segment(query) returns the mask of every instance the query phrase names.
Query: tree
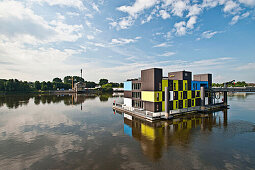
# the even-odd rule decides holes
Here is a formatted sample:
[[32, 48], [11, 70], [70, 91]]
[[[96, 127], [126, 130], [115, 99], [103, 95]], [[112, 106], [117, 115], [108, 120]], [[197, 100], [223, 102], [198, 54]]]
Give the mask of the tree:
[[114, 89], [112, 89], [112, 84], [106, 84], [102, 85], [102, 91], [106, 92], [110, 92]]
[[[73, 83], [82, 82], [84, 82], [84, 79], [81, 77], [77, 76], [73, 76]], [[72, 84], [72, 76], [68, 76], [64, 77], [64, 83], [67, 83]]]
[[100, 79], [99, 81], [99, 85], [102, 86], [108, 83], [108, 80], [106, 79]]
[[44, 90], [42, 91], [47, 90], [47, 85], [45, 81], [44, 80], [41, 84], [41, 90]]
[[35, 81], [34, 86], [36, 90], [41, 90], [41, 83], [39, 81]]
[[57, 77], [58, 78], [54, 78], [53, 81], [54, 82], [62, 83], [62, 80], [61, 79]]
[[96, 84], [95, 82], [86, 81], [86, 87], [89, 88], [95, 88]]

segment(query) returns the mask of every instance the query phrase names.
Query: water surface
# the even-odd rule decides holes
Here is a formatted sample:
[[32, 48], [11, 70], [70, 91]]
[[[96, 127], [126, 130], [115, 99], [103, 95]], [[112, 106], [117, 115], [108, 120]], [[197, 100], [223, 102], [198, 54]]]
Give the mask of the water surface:
[[229, 96], [230, 109], [216, 112], [204, 115], [194, 114], [183, 117], [176, 118], [170, 121], [159, 121], [155, 123], [150, 123], [135, 119], [132, 120], [124, 119], [122, 114], [113, 111], [111, 107], [113, 102], [122, 102], [123, 98], [106, 94], [99, 96], [87, 95], [14, 95], [0, 96], [0, 169], [160, 169], [255, 169], [255, 95], [251, 93]]

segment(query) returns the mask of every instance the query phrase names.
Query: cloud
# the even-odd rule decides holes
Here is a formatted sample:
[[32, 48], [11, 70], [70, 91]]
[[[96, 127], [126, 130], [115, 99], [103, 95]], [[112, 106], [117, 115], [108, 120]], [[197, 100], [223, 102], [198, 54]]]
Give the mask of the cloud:
[[175, 1], [172, 5], [172, 9], [173, 7], [172, 11], [173, 15], [175, 15], [181, 17], [183, 16], [184, 9], [185, 11], [187, 9], [187, 5], [185, 1]]
[[168, 40], [170, 40], [172, 38], [172, 34], [169, 30], [169, 32], [168, 32], [163, 36]]
[[129, 15], [134, 16], [138, 13], [144, 10], [153, 6], [157, 3], [157, 0], [136, 0], [134, 4], [131, 6], [122, 6], [117, 8], [117, 10], [124, 12], [127, 12]]
[[222, 32], [217, 31], [209, 31], [211, 30], [203, 32], [201, 36], [202, 36], [202, 38], [210, 39], [211, 38], [215, 35]]
[[230, 25], [233, 25], [237, 23], [240, 17], [240, 16], [237, 15], [233, 17], [230, 23]]
[[194, 4], [194, 5], [188, 7], [189, 12], [187, 16], [188, 17], [196, 15], [199, 15], [201, 13], [202, 9], [198, 4]]
[[136, 37], [133, 39], [128, 39], [122, 38], [116, 39], [112, 39], [111, 44], [116, 45], [120, 45], [132, 43], [136, 42], [138, 39], [141, 39], [141, 37]]
[[239, 4], [236, 3], [231, 0], [230, 0], [226, 2], [223, 10], [224, 12], [228, 12], [233, 14], [237, 13], [240, 9]]
[[64, 6], [69, 7], [76, 8], [80, 10], [86, 10], [86, 8], [83, 3], [82, 0], [32, 0], [32, 2], [36, 2], [42, 4], [42, 3], [46, 3], [51, 6], [58, 6], [62, 7]]
[[177, 54], [174, 52], [165, 52], [165, 53], [158, 55], [161, 56], [165, 56], [166, 57], [171, 56]]
[[75, 16], [79, 16], [81, 14], [74, 12], [67, 12], [66, 14], [72, 17]]
[[185, 25], [186, 27], [186, 22], [184, 21], [180, 21], [182, 22], [176, 23], [174, 24], [175, 30], [176, 28], [176, 35], [181, 36], [185, 35], [186, 33], [186, 29]]
[[254, 68], [255, 63], [248, 63], [248, 64], [240, 66], [235, 69], [239, 70], [255, 70], [255, 66]]
[[160, 16], [164, 19], [170, 18], [170, 14], [168, 13], [166, 12], [168, 11], [162, 10], [159, 11]]
[[64, 23], [65, 16], [64, 18], [59, 12], [56, 16], [57, 20], [52, 20], [51, 22], [47, 22], [44, 18], [35, 14], [31, 9], [25, 7], [23, 3], [14, 1], [4, 1], [0, 3], [0, 21], [1, 25], [0, 29], [0, 33], [4, 37], [10, 41], [19, 41], [24, 43], [33, 44], [53, 42], [64, 41], [68, 41], [73, 42], [82, 37], [80, 32], [83, 28], [82, 25], [68, 25]]
[[118, 24], [120, 29], [126, 29], [132, 25], [134, 24], [134, 19], [130, 16], [126, 17], [125, 17], [120, 20]]
[[159, 44], [153, 46], [154, 48], [157, 47], [168, 47], [173, 46], [171, 44], [163, 43]]
[[92, 3], [92, 8], [98, 12], [100, 12], [99, 8], [98, 7], [95, 3]]
[[251, 14], [248, 12], [244, 13], [240, 16], [238, 15], [237, 15], [233, 17], [230, 23], [230, 25], [234, 25], [235, 24], [241, 19], [243, 19], [249, 16]]
[[194, 24], [196, 24], [197, 16], [194, 16], [190, 17], [190, 18], [187, 23], [187, 28], [192, 29], [194, 28]]
[[249, 6], [253, 6], [251, 7], [255, 6], [255, 0], [239, 0], [239, 2]]
[[87, 39], [92, 40], [94, 39], [94, 36], [92, 35], [87, 35]]

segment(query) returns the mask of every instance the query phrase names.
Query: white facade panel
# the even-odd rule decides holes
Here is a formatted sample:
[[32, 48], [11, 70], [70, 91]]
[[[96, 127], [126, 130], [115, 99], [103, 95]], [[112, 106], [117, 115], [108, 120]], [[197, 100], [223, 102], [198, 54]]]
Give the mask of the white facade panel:
[[205, 97], [205, 105], [208, 105], [208, 97]]
[[172, 101], [173, 101], [173, 91], [170, 91], [170, 93], [169, 100]]
[[124, 104], [129, 107], [132, 107], [132, 99], [128, 98], [124, 98]]

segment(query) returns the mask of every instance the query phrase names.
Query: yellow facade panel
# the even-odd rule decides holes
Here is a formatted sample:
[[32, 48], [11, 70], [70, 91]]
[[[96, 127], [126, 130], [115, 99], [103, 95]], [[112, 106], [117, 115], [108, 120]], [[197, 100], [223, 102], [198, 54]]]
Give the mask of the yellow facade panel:
[[179, 108], [178, 104], [179, 106], [178, 100], [174, 100], [173, 103], [173, 109], [175, 110]]
[[165, 91], [165, 87], [168, 87], [168, 79], [166, 80], [167, 79], [163, 79], [162, 82], [162, 91]]
[[165, 111], [165, 101], [162, 101], [162, 112]]
[[183, 98], [183, 91], [178, 91], [178, 100], [182, 100]]
[[141, 96], [142, 94], [141, 99], [145, 101], [156, 102], [161, 102], [162, 100], [162, 91], [142, 91], [141, 94]]
[[189, 100], [185, 99], [183, 101], [183, 108], [188, 108], [188, 101]]
[[191, 106], [193, 107], [197, 106], [195, 104], [195, 99], [191, 99]]
[[192, 93], [193, 92], [189, 91], [187, 93], [187, 99], [191, 99], [192, 97]]

